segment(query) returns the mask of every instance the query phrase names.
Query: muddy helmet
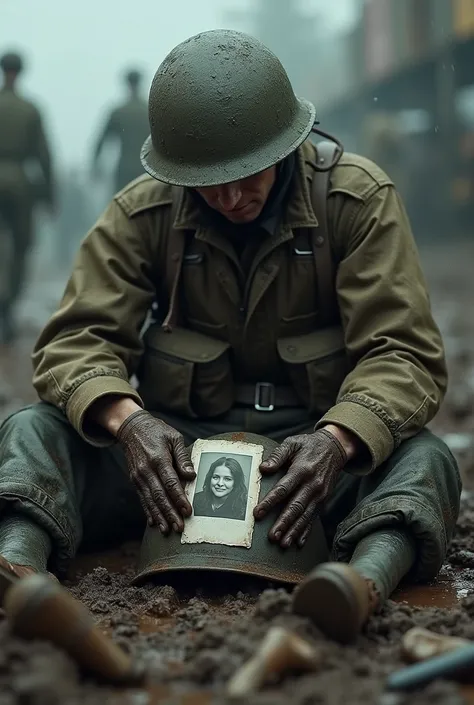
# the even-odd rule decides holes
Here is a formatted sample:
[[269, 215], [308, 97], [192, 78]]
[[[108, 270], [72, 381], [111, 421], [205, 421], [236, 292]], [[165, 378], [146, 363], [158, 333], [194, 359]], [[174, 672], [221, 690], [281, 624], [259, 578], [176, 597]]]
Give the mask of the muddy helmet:
[[274, 165], [295, 150], [307, 137], [315, 121], [315, 108], [309, 101], [295, 96], [287, 74], [278, 58], [258, 40], [244, 33], [228, 30], [213, 30], [193, 36], [173, 49], [158, 68], [153, 80], [149, 97], [149, 117], [151, 132], [141, 151], [141, 160], [145, 171], [158, 180], [179, 186], [198, 187], [228, 183], [248, 177]]
[[[137, 575], [134, 579], [135, 584], [141, 583], [155, 576], [185, 571], [218, 571], [222, 573], [241, 574], [287, 584], [298, 584], [316, 565], [327, 560], [328, 552], [325, 535], [319, 518], [315, 519], [311, 531], [303, 548], [292, 547], [288, 549], [284, 549], [268, 540], [268, 533], [278, 515], [277, 509], [263, 520], [255, 523], [250, 548], [201, 542], [191, 543], [181, 543], [180, 535], [173, 533], [165, 538], [156, 527], [147, 527], [142, 542]], [[215, 436], [208, 440], [238, 441], [263, 447], [263, 461], [277, 447], [277, 443], [265, 437], [249, 433], [229, 433]], [[283, 474], [261, 477], [259, 500], [263, 498]], [[217, 526], [218, 519], [213, 519]]]
[[0, 57], [0, 67], [4, 72], [10, 71], [14, 72], [19, 73], [23, 70], [24, 64], [22, 57], [18, 54], [14, 52], [9, 52]]

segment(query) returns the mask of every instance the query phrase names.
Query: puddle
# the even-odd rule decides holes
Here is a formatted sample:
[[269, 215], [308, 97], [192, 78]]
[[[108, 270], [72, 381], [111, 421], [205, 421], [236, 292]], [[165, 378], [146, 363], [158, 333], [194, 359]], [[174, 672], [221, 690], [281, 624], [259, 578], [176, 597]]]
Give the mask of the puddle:
[[474, 686], [462, 686], [460, 689], [462, 694], [464, 697], [466, 701], [467, 705], [474, 705]]
[[[138, 619], [138, 625], [140, 633], [144, 635], [153, 634], [167, 631], [175, 622], [174, 617], [170, 617], [156, 618], [145, 615], [141, 615]], [[105, 634], [112, 637], [113, 628], [109, 626], [108, 619], [104, 620], [105, 621], [99, 620], [98, 625]]]
[[[213, 694], [208, 691], [194, 691], [186, 693], [180, 693], [173, 689], [159, 686], [148, 688], [148, 693], [149, 699], [147, 705], [165, 705], [165, 703], [173, 703], [173, 705], [208, 705], [212, 702]], [[134, 700], [129, 705], [135, 705]]]
[[469, 594], [474, 592], [474, 581], [463, 577], [466, 573], [466, 571], [450, 568], [446, 570], [443, 569], [440, 576], [437, 581], [429, 585], [412, 585], [404, 587], [396, 592], [393, 597], [394, 601], [399, 602], [403, 601], [412, 606], [423, 607], [434, 607], [451, 608], [456, 607], [459, 602]]
[[142, 634], [151, 634], [165, 631], [175, 623], [174, 617], [169, 617], [157, 618], [144, 615], [139, 618], [139, 629]]
[[393, 597], [394, 601], [399, 602], [407, 602], [410, 606], [425, 607], [434, 607], [451, 608], [456, 606], [464, 595], [458, 593], [464, 590], [468, 593], [468, 588], [463, 587], [458, 590], [455, 585], [454, 581], [440, 581], [437, 583], [429, 586], [423, 585], [410, 586], [397, 591]]
[[119, 549], [78, 555], [74, 560], [68, 575], [68, 580], [75, 581], [83, 574], [87, 574], [97, 567], [103, 567], [112, 572], [122, 573], [128, 569], [135, 566], [140, 547], [140, 543], [135, 541], [131, 541], [122, 545]]

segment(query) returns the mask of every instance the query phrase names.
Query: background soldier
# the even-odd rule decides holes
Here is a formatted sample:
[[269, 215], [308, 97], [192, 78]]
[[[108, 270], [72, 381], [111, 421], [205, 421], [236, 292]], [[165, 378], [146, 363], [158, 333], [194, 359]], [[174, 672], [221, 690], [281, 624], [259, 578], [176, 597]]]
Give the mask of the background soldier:
[[[5, 268], [1, 275], [5, 283], [0, 300], [0, 339], [4, 342], [10, 342], [14, 336], [12, 313], [13, 306], [20, 294], [25, 280], [25, 267], [26, 257], [32, 241], [32, 206], [36, 200], [43, 200], [52, 206], [54, 201], [51, 162], [49, 146], [44, 132], [40, 113], [36, 106], [19, 95], [16, 89], [18, 78], [23, 69], [23, 60], [17, 53], [7, 53], [0, 60], [0, 65], [3, 72], [3, 85], [0, 91], [0, 216], [3, 222], [1, 229], [2, 263]], [[26, 173], [25, 166], [31, 160], [41, 167], [41, 181], [36, 192]]]
[[118, 191], [131, 181], [143, 173], [143, 169], [140, 163], [140, 150], [149, 130], [147, 101], [140, 96], [140, 88], [142, 76], [138, 70], [131, 70], [126, 74], [125, 79], [129, 94], [127, 100], [120, 106], [112, 110], [104, 127], [100, 134], [95, 147], [93, 159], [93, 169], [97, 174], [99, 157], [106, 142], [110, 139], [119, 142], [120, 154], [114, 177], [114, 190]]

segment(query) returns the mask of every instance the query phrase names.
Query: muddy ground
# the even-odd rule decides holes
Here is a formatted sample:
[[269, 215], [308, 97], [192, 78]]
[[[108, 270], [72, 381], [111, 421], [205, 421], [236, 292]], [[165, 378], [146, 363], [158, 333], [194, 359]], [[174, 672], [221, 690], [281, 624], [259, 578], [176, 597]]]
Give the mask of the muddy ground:
[[[225, 702], [225, 684], [238, 666], [251, 655], [270, 625], [288, 625], [309, 639], [322, 651], [322, 667], [316, 675], [290, 675], [280, 682], [274, 682], [246, 702], [262, 705], [279, 705], [290, 701], [296, 705], [362, 703], [366, 705], [450, 705], [474, 701], [473, 691], [447, 682], [438, 682], [413, 695], [395, 696], [384, 694], [383, 687], [386, 675], [402, 665], [400, 646], [401, 635], [416, 624], [438, 631], [474, 639], [474, 493], [474, 368], [474, 278], [471, 274], [474, 246], [465, 244], [423, 252], [424, 267], [430, 282], [434, 311], [445, 338], [452, 382], [445, 403], [431, 427], [444, 436], [458, 458], [466, 489], [458, 530], [446, 564], [435, 586], [403, 589], [369, 624], [354, 646], [344, 648], [326, 640], [309, 622], [289, 614], [290, 594], [274, 585], [221, 583], [218, 590], [189, 584], [130, 586], [138, 546], [130, 544], [111, 556], [80, 557], [66, 586], [87, 605], [99, 625], [139, 661], [146, 665], [150, 683], [146, 689], [116, 691], [82, 674], [66, 656], [48, 644], [23, 642], [10, 636], [6, 622], [0, 623], [0, 705], [112, 704], [149, 705], [156, 703], [186, 703], [190, 705]], [[39, 296], [40, 281], [29, 303], [27, 297], [22, 309], [22, 340], [13, 349], [0, 351], [1, 377], [0, 392], [1, 417], [35, 398], [29, 385], [30, 374], [29, 351], [39, 324], [56, 302], [50, 281]], [[41, 311], [33, 307], [40, 301]]]

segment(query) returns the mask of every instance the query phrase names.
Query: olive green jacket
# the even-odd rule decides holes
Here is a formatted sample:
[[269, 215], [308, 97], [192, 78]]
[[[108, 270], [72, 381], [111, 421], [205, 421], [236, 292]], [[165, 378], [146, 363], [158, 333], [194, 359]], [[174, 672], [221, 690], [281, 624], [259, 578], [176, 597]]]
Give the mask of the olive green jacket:
[[[384, 461], [403, 440], [416, 434], [437, 412], [447, 381], [442, 340], [431, 314], [428, 294], [405, 210], [391, 181], [373, 162], [347, 153], [332, 171], [328, 201], [328, 215], [334, 258], [337, 263], [336, 289], [341, 321], [321, 328], [321, 313], [326, 303], [318, 300], [313, 253], [295, 245], [299, 229], [318, 226], [308, 190], [318, 156], [309, 140], [298, 151], [298, 165], [278, 232], [263, 239], [246, 281], [229, 239], [204, 223], [198, 205], [187, 191], [183, 191], [174, 226], [191, 232], [181, 272], [179, 295], [181, 315], [180, 326], [168, 334], [156, 325], [140, 336], [150, 307], [156, 298], [165, 314], [168, 307], [167, 260], [172, 188], [145, 176], [128, 185], [116, 197], [83, 242], [59, 309], [43, 330], [34, 350], [34, 384], [41, 398], [62, 408], [77, 431], [95, 445], [112, 442], [103, 432], [86, 421], [90, 404], [106, 394], [126, 395], [150, 409], [166, 408], [190, 417], [220, 415], [232, 406], [235, 381], [291, 384], [317, 424], [336, 423], [360, 437], [371, 454], [354, 472], [367, 473]], [[134, 373], [143, 381], [138, 390], [128, 381]]]
[[[37, 108], [30, 102], [26, 100], [10, 89], [2, 88], [0, 92], [0, 192], [5, 192], [26, 197], [33, 197], [38, 196], [50, 202], [53, 200], [53, 183], [50, 150], [43, 126], [41, 115]], [[30, 160], [39, 164], [42, 172], [43, 183], [35, 192], [27, 177], [24, 166]]]

